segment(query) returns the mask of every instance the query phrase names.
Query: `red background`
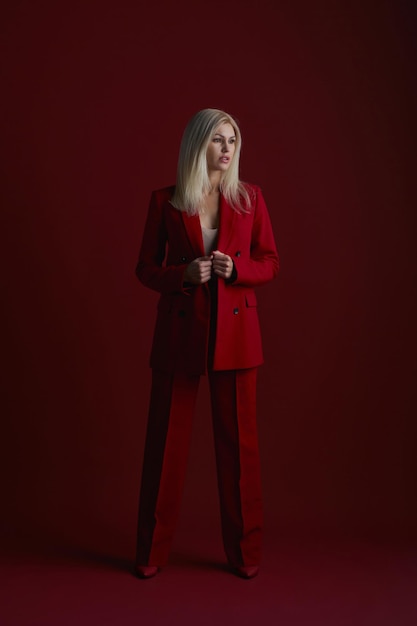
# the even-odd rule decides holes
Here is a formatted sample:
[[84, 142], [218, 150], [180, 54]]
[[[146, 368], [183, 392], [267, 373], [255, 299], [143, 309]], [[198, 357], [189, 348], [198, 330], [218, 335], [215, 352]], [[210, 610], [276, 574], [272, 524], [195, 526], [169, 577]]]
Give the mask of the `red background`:
[[[2, 314], [5, 404], [2, 434], [2, 523], [7, 541], [24, 538], [34, 547], [59, 544], [130, 555], [134, 552], [137, 503], [150, 379], [148, 360], [157, 297], [137, 283], [134, 270], [151, 189], [174, 182], [179, 141], [187, 119], [200, 108], [219, 107], [237, 116], [243, 133], [242, 177], [262, 187], [271, 215], [282, 264], [278, 280], [258, 291], [266, 359], [259, 382], [259, 423], [267, 530], [299, 536], [339, 533], [409, 537], [417, 523], [415, 427], [416, 335], [414, 214], [414, 123], [416, 99], [412, 4], [393, 0], [360, 2], [334, 1], [170, 2], [51, 2], [11, 2], [2, 19], [4, 82], [3, 104]], [[206, 386], [203, 380], [180, 525], [219, 524]]]

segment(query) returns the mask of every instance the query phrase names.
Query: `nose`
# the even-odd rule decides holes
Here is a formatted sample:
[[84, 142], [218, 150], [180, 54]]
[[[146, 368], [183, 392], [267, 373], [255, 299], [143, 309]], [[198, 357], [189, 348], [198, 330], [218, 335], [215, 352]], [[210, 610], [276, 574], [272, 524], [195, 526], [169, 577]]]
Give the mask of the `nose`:
[[228, 152], [229, 150], [229, 146], [227, 142], [223, 142], [222, 148], [222, 152]]

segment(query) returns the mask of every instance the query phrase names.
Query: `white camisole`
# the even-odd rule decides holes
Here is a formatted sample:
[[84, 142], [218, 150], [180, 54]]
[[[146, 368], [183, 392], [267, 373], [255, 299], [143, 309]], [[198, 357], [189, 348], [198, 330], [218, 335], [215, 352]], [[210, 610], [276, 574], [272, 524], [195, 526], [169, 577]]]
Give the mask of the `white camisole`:
[[205, 253], [208, 257], [216, 246], [217, 241], [218, 229], [212, 229], [201, 226]]

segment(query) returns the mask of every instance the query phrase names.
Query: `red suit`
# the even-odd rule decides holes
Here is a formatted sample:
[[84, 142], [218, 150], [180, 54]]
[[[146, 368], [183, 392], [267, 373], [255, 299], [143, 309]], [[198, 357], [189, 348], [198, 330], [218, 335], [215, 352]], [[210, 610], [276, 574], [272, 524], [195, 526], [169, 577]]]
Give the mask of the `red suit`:
[[138, 528], [137, 563], [161, 566], [166, 562], [177, 516], [184, 477], [194, 404], [200, 375], [209, 372], [224, 547], [229, 561], [234, 566], [258, 564], [260, 556], [260, 542], [262, 522], [258, 449], [256, 429], [256, 369], [263, 361], [261, 340], [254, 287], [270, 281], [278, 272], [278, 258], [269, 217], [261, 191], [258, 187], [250, 186], [253, 199], [251, 212], [236, 213], [221, 195], [217, 249], [233, 258], [234, 272], [230, 281], [213, 276], [209, 283], [198, 285], [183, 284], [183, 274], [189, 263], [205, 254], [199, 215], [191, 216], [175, 208], [169, 203], [174, 187], [153, 191], [136, 272], [143, 285], [161, 292], [153, 341], [150, 364], [154, 370], [143, 469]]

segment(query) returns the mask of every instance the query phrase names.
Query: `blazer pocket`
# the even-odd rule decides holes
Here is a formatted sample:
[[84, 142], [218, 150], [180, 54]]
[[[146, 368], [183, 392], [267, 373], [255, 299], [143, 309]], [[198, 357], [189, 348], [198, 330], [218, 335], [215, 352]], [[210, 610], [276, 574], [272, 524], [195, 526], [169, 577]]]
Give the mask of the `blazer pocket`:
[[247, 307], [256, 307], [257, 305], [257, 300], [255, 292], [251, 291], [252, 292], [248, 292], [245, 294], [246, 304]]

